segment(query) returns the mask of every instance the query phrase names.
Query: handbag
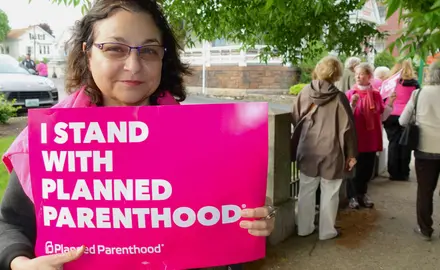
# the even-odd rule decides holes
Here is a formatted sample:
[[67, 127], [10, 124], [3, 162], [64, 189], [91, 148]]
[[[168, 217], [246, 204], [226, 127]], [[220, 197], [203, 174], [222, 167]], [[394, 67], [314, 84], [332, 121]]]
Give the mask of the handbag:
[[316, 111], [318, 107], [316, 104], [312, 103], [308, 109], [306, 113], [300, 120], [294, 128], [294, 130], [292, 134], [290, 142], [291, 152], [291, 158], [292, 162], [295, 162], [296, 160], [297, 155], [297, 151], [300, 139], [301, 138], [302, 128], [304, 122], [307, 117], [312, 114]]
[[400, 138], [399, 143], [401, 145], [406, 147], [410, 150], [415, 150], [418, 148], [419, 142], [420, 131], [418, 126], [416, 125], [417, 111], [417, 106], [419, 95], [422, 90], [423, 89], [419, 89], [415, 97], [413, 115], [412, 119], [409, 124], [405, 127]]

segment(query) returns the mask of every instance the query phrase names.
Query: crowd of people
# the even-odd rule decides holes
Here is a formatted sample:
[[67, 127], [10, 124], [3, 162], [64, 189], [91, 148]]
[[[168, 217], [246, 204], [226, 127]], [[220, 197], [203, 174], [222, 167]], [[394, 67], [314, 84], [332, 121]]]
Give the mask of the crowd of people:
[[[334, 239], [341, 234], [334, 226], [339, 205], [340, 188], [346, 188], [349, 209], [374, 208], [374, 203], [368, 195], [368, 182], [376, 176], [377, 154], [384, 150], [383, 129], [389, 141], [388, 148], [387, 168], [390, 181], [409, 181], [411, 156], [414, 149], [416, 174], [418, 186], [417, 195], [417, 225], [414, 231], [424, 239], [429, 240], [433, 232], [432, 226], [433, 196], [440, 173], [440, 148], [436, 142], [440, 137], [440, 117], [440, 108], [434, 104], [440, 95], [440, 62], [433, 63], [430, 68], [427, 85], [421, 88], [412, 64], [411, 60], [401, 60], [391, 70], [386, 67], [374, 67], [368, 63], [362, 63], [358, 57], [349, 57], [345, 63], [345, 69], [338, 57], [326, 56], [316, 66], [313, 73], [313, 81], [302, 90], [293, 105], [292, 120], [295, 127], [301, 120], [300, 137], [295, 155], [298, 168], [300, 172], [300, 187], [298, 205], [298, 235], [307, 236], [318, 230], [320, 240]], [[418, 140], [417, 148], [413, 149], [400, 141], [408, 124], [418, 126]], [[316, 189], [320, 189], [319, 208], [319, 227], [315, 226]], [[387, 95], [384, 90], [391, 80], [395, 83]]]

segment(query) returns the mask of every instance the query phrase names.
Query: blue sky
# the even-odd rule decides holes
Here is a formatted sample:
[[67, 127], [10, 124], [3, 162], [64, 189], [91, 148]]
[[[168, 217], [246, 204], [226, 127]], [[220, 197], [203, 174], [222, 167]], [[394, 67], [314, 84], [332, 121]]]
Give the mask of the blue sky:
[[32, 0], [29, 5], [29, 0], [16, 0], [12, 1], [0, 0], [0, 9], [4, 11], [8, 16], [11, 28], [24, 28], [30, 25], [42, 23], [48, 23], [54, 31], [55, 35], [64, 29], [74, 24], [74, 22], [82, 17], [80, 7], [67, 7], [63, 5], [51, 4], [52, 0]]

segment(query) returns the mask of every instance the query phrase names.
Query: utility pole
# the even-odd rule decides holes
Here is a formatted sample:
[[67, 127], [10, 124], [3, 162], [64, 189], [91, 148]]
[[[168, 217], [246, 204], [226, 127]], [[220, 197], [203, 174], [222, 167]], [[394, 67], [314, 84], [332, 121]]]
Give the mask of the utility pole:
[[34, 56], [34, 61], [36, 61], [36, 35], [35, 24], [33, 27], [33, 31], [34, 47], [34, 54], [33, 58]]

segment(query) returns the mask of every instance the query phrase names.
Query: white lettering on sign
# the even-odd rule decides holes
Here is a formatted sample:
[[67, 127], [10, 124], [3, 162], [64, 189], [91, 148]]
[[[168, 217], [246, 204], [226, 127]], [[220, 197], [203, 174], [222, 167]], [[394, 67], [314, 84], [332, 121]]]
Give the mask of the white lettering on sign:
[[[90, 122], [88, 125], [84, 122], [69, 122], [71, 123], [59, 122], [54, 125], [54, 132], [56, 136], [53, 141], [58, 144], [66, 144], [69, 140], [76, 144], [89, 144], [93, 142], [100, 143], [139, 143], [145, 141], [149, 135], [149, 129], [146, 123], [139, 121], [134, 121], [122, 122], [124, 121], [118, 123], [114, 122], [107, 122], [105, 127], [103, 127], [97, 122]], [[41, 143], [46, 144], [48, 140], [47, 123], [41, 123]], [[73, 140], [69, 137], [69, 131], [74, 134], [70, 134], [73, 138]]]
[[[41, 132], [40, 144], [46, 147], [52, 143], [52, 149], [41, 149], [41, 158], [46, 172], [51, 172], [50, 176], [41, 178], [41, 195], [44, 202], [41, 206], [44, 226], [55, 227], [102, 229], [143, 228], [188, 228], [198, 224], [206, 227], [237, 222], [241, 217], [241, 207], [231, 204], [190, 207], [186, 205], [170, 207], [165, 204], [158, 208], [156, 204], [140, 204], [136, 205], [130, 202], [159, 201], [163, 202], [171, 198], [174, 192], [171, 182], [165, 179], [149, 178], [142, 173], [142, 177], [118, 178], [130, 171], [130, 163], [126, 162], [124, 167], [118, 170], [114, 168], [114, 151], [119, 151], [126, 156], [125, 149], [116, 147], [110, 149], [104, 144], [125, 143], [141, 143], [146, 141], [150, 132], [147, 124], [141, 121], [101, 122], [59, 122], [52, 125], [45, 123], [40, 124]], [[99, 207], [89, 202], [93, 201], [123, 202], [121, 207], [113, 207], [118, 204], [99, 203]], [[97, 252], [104, 252], [109, 255], [120, 251], [101, 247]], [[56, 173], [62, 173], [75, 176], [68, 179], [60, 179]], [[94, 143], [102, 144], [98, 149], [86, 149]], [[50, 206], [50, 202], [63, 201], [58, 207]], [[151, 153], [143, 152], [138, 156], [128, 158], [140, 158]], [[50, 246], [51, 252], [58, 247]], [[84, 144], [88, 147], [81, 147], [77, 144]]]
[[[228, 224], [236, 222], [240, 219], [241, 207], [234, 205], [224, 205], [219, 208], [212, 206], [205, 206], [196, 211], [189, 207], [180, 207], [176, 209], [166, 208], [161, 209], [157, 208], [98, 208], [94, 209], [81, 207], [72, 210], [67, 207], [62, 207], [58, 209], [50, 206], [43, 206], [44, 225], [48, 226], [78, 228], [108, 229], [119, 228], [170, 228], [174, 227], [187, 228], [197, 224], [208, 227], [219, 224]], [[206, 218], [208, 214], [211, 218]]]
[[49, 199], [49, 195], [54, 194], [58, 200], [81, 200], [79, 199], [99, 201], [101, 200], [114, 201], [163, 201], [169, 199], [173, 192], [171, 184], [167, 180], [159, 179], [110, 179], [102, 180], [94, 179], [89, 187], [84, 179], [78, 179], [73, 187], [67, 190], [63, 179], [56, 179], [42, 178], [42, 195], [43, 199]]

